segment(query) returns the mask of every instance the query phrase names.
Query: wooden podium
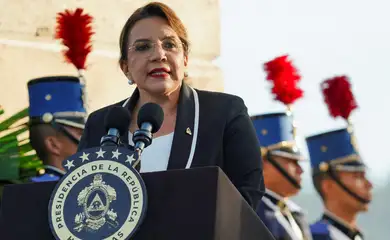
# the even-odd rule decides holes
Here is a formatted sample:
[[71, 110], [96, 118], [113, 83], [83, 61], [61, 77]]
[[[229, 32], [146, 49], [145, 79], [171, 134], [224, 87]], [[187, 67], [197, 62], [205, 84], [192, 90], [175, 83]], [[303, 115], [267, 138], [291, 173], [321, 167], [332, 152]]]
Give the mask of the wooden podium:
[[[139, 229], [132, 239], [183, 240], [268, 240], [274, 239], [255, 212], [247, 203], [219, 167], [205, 167], [182, 170], [174, 170], [141, 174], [147, 188], [148, 202], [146, 216]], [[50, 196], [57, 182], [46, 182], [42, 183], [36, 183], [13, 185], [8, 185], [4, 188], [4, 192], [0, 215], [0, 239], [8, 239], [17, 240], [21, 239], [38, 240], [54, 239], [49, 227], [48, 216], [48, 207]]]

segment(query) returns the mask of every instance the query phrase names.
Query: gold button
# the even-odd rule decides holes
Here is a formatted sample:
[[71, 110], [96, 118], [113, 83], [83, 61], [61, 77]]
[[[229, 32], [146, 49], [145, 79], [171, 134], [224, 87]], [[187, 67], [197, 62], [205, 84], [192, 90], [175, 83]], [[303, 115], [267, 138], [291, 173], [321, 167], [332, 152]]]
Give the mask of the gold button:
[[321, 162], [319, 166], [320, 171], [323, 172], [327, 172], [329, 168], [329, 164], [325, 162]]
[[48, 123], [50, 123], [53, 119], [53, 115], [50, 113], [46, 113], [44, 114], [43, 114], [42, 118], [43, 122]]

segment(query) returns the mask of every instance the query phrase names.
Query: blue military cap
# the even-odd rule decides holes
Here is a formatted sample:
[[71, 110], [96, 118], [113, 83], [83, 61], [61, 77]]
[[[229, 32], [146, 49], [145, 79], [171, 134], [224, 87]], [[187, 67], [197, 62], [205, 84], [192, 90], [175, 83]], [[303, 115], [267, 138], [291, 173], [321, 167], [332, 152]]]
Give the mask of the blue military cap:
[[291, 116], [288, 113], [282, 112], [280, 113], [272, 113], [253, 116], [251, 118], [256, 131], [257, 136], [261, 146], [262, 151], [262, 155], [269, 151], [274, 155], [285, 157], [301, 161], [302, 157], [296, 144], [295, 137], [295, 128], [293, 125]]
[[84, 129], [85, 121], [87, 115], [85, 105], [83, 87], [78, 77], [70, 76], [50, 76], [48, 77], [43, 77], [31, 80], [28, 82], [29, 104], [29, 112], [30, 122], [32, 125], [42, 123], [49, 123], [54, 122], [74, 127]]
[[311, 161], [311, 166], [314, 172], [327, 172], [330, 168], [341, 171], [365, 171], [365, 165], [362, 161], [358, 152], [354, 134], [347, 128], [342, 129], [336, 130], [308, 137], [306, 139]]

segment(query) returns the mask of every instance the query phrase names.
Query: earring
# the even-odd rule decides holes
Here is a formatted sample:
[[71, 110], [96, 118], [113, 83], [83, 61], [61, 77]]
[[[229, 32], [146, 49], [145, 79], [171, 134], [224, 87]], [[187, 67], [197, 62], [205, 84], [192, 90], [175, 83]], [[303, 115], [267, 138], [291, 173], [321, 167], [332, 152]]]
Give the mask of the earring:
[[126, 75], [128, 79], [128, 84], [131, 85], [134, 83], [131, 79], [130, 76], [130, 75], [128, 72]]
[[184, 72], [184, 77], [188, 77], [189, 76], [187, 71]]

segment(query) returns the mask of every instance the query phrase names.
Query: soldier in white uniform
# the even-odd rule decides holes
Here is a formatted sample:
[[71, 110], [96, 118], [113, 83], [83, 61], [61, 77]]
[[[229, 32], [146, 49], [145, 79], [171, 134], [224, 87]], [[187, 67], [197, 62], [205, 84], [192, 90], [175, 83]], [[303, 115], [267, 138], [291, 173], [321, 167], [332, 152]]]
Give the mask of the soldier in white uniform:
[[356, 220], [358, 213], [366, 211], [371, 200], [372, 183], [366, 177], [366, 166], [362, 161], [357, 150], [354, 136], [348, 128], [332, 131], [309, 137], [306, 139], [310, 155], [312, 168], [313, 181], [315, 188], [321, 197], [324, 205], [324, 212], [321, 218], [315, 223], [311, 225], [311, 229], [314, 240], [360, 240], [364, 239], [363, 235], [356, 225]]

